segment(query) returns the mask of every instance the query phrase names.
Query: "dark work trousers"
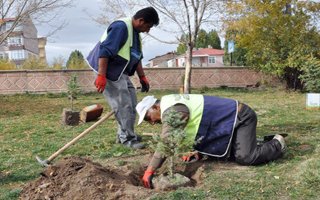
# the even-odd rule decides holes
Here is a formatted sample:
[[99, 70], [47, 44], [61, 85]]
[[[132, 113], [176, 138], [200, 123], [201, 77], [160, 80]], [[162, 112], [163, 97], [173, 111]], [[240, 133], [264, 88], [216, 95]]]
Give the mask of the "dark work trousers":
[[257, 145], [256, 134], [257, 118], [256, 113], [248, 106], [242, 103], [242, 107], [238, 114], [234, 134], [232, 141], [231, 152], [231, 156], [237, 163], [245, 165], [257, 165], [278, 159], [282, 156], [281, 145], [279, 141], [274, 139], [265, 143], [261, 145]]
[[133, 140], [137, 140], [137, 136], [134, 130], [135, 120], [136, 116], [136, 112], [135, 107], [137, 103], [136, 91], [131, 81], [130, 80], [128, 75], [123, 74], [118, 81], [114, 81], [108, 80], [106, 87], [103, 93], [110, 106], [115, 113], [115, 117], [118, 123], [118, 127], [117, 136], [122, 144], [126, 142]]

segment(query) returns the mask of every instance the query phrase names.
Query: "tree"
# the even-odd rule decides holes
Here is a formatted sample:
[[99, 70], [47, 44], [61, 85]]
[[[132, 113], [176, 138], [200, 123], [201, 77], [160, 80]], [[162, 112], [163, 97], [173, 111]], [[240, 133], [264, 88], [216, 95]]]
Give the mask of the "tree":
[[208, 43], [207, 41], [208, 45], [206, 46], [210, 46], [215, 49], [222, 49], [221, 46], [221, 41], [219, 36], [216, 30], [211, 30], [208, 34]]
[[[299, 77], [302, 73], [301, 65], [293, 65], [289, 60], [289, 56], [294, 54], [298, 57], [305, 56], [306, 52], [314, 56], [319, 58], [320, 40], [320, 36], [317, 27], [316, 20], [319, 20], [320, 3], [313, 1], [284, 0], [266, 1], [260, 1], [245, 0], [241, 1], [231, 2], [228, 6], [228, 13], [235, 18], [226, 19], [226, 28], [235, 32], [234, 39], [238, 47], [243, 48], [246, 52], [246, 58], [247, 64], [265, 72], [277, 75], [286, 81], [287, 88], [294, 89], [302, 89], [303, 85]], [[304, 51], [300, 51], [301, 46], [303, 46]]]
[[184, 54], [187, 50], [187, 48], [185, 44], [181, 43], [180, 43], [177, 48], [177, 54], [180, 55]]
[[[232, 52], [232, 54], [228, 52], [228, 41], [230, 40], [234, 40], [234, 33], [231, 31], [226, 31], [226, 36], [224, 44], [224, 49], [225, 53], [224, 58], [224, 63], [228, 63], [231, 65], [235, 64], [237, 66], [246, 66], [246, 50], [243, 48], [237, 46], [239, 45], [235, 44], [234, 48], [234, 52]], [[231, 64], [231, 60], [232, 58], [232, 62]]]
[[[228, 42], [229, 41], [225, 40], [224, 45], [224, 63], [226, 64], [238, 66], [246, 66], [246, 57], [245, 59], [246, 52], [244, 48], [239, 48], [236, 44], [234, 48], [234, 52], [232, 52], [232, 54], [228, 52]], [[232, 60], [232, 64], [231, 62]]]
[[88, 68], [88, 66], [85, 61], [83, 55], [79, 50], [74, 50], [76, 51], [73, 51], [70, 55], [68, 60], [66, 64], [67, 69], [84, 69]]
[[7, 59], [0, 59], [0, 70], [16, 70], [16, 65], [12, 62]]
[[187, 58], [185, 74], [184, 89], [184, 93], [190, 93], [191, 83], [191, 75], [192, 51], [196, 44], [196, 40], [201, 26], [205, 24], [210, 25], [218, 26], [218, 13], [222, 11], [221, 6], [224, 5], [223, 1], [217, 0], [181, 0], [183, 1], [175, 0], [170, 1], [148, 0], [135, 1], [121, 0], [104, 0], [103, 2], [105, 6], [103, 10], [105, 14], [95, 20], [106, 23], [107, 21], [101, 19], [108, 19], [108, 23], [114, 17], [124, 16], [126, 9], [133, 11], [144, 6], [153, 6], [160, 14], [163, 25], [160, 25], [160, 28], [175, 37], [177, 41], [165, 41], [149, 34], [153, 38], [161, 42], [170, 43], [180, 43], [179, 39], [181, 35], [187, 35], [186, 40], [180, 42], [184, 42], [187, 48], [187, 52], [186, 56]]
[[65, 69], [64, 62], [65, 64], [65, 61], [63, 57], [64, 56], [58, 56], [60, 57], [55, 57], [53, 60], [52, 69], [54, 70], [58, 70]]
[[76, 74], [72, 74], [70, 77], [70, 79], [67, 84], [68, 88], [68, 97], [71, 103], [71, 111], [73, 111], [74, 104], [74, 100], [78, 99], [77, 98], [77, 96], [81, 91], [81, 89], [79, 85], [78, 84], [77, 78], [78, 78]]
[[181, 114], [173, 109], [172, 109], [167, 112], [164, 122], [168, 124], [168, 134], [165, 138], [159, 134], [155, 134], [153, 137], [155, 144], [151, 145], [152, 148], [160, 153], [164, 156], [168, 158], [169, 162], [168, 163], [168, 168], [170, 177], [173, 178], [174, 176], [174, 166], [175, 168], [174, 159], [184, 153], [192, 150], [192, 147], [195, 142], [186, 137], [186, 133], [184, 129], [185, 122], [182, 118]]
[[303, 72], [301, 76], [299, 77], [303, 82], [307, 91], [312, 92], [320, 93], [320, 59], [316, 59], [315, 57], [311, 56], [307, 57], [305, 57], [304, 61], [306, 61], [306, 63], [302, 69]]
[[207, 48], [208, 46], [208, 36], [206, 31], [202, 29], [201, 29], [198, 34], [197, 40], [196, 43], [196, 48]]
[[[186, 41], [188, 40], [187, 38], [188, 36], [184, 34], [180, 37], [179, 41], [181, 41], [178, 46], [177, 49], [177, 54], [180, 55], [185, 54], [187, 50]], [[185, 42], [182, 42], [183, 41]]]
[[39, 24], [46, 24], [51, 26], [52, 28], [51, 32], [46, 35], [52, 35], [55, 31], [59, 30], [65, 26], [65, 22], [61, 21], [60, 25], [57, 27], [50, 24], [53, 20], [58, 17], [61, 12], [61, 9], [65, 8], [70, 6], [73, 0], [14, 0], [0, 0], [0, 27], [6, 20], [6, 18], [14, 18], [14, 20], [11, 27], [7, 30], [0, 32], [0, 46], [18, 25], [19, 26], [22, 22], [30, 17]]
[[[221, 42], [220, 37], [219, 37], [217, 32], [213, 30], [211, 30], [208, 34], [205, 30], [201, 29], [199, 32], [196, 42], [196, 48], [208, 48], [221, 49]], [[178, 47], [177, 48], [177, 52], [178, 54], [182, 54], [186, 53], [187, 49], [186, 42], [180, 42]], [[187, 36], [186, 35], [182, 35], [180, 41], [186, 41]]]
[[35, 57], [36, 56], [32, 56], [30, 57], [24, 61], [21, 68], [24, 69], [34, 70], [45, 69], [48, 67], [46, 63], [41, 62], [40, 59]]

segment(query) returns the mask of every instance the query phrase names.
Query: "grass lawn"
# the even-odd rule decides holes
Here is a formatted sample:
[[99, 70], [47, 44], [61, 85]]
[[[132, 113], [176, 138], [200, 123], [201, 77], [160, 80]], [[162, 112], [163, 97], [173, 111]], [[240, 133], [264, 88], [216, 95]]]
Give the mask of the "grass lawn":
[[[287, 142], [288, 150], [283, 159], [262, 166], [226, 169], [218, 172], [215, 170], [207, 171], [202, 186], [193, 189], [183, 188], [153, 198], [158, 199], [320, 199], [320, 111], [310, 111], [305, 109], [305, 94], [284, 91], [275, 89], [257, 90], [231, 89], [207, 89], [192, 91], [198, 93], [204, 92], [209, 95], [221, 96], [236, 99], [249, 105], [258, 113], [258, 135], [261, 136], [273, 133], [288, 133]], [[19, 193], [25, 183], [39, 177], [42, 168], [35, 159], [36, 154], [45, 159], [92, 124], [92, 122], [73, 127], [68, 127], [61, 124], [62, 109], [71, 106], [66, 94], [47, 94], [45, 95], [24, 95], [0, 96], [0, 199], [18, 199]], [[68, 155], [87, 156], [98, 162], [113, 157], [120, 157], [124, 155], [135, 155], [140, 153], [115, 143], [116, 121], [112, 117], [62, 154], [57, 159]], [[75, 103], [75, 107], [80, 109], [86, 106], [98, 103], [102, 104], [107, 111], [111, 110], [106, 104], [101, 94], [94, 93], [79, 96]], [[136, 128], [136, 133], [160, 131], [161, 126], [152, 126], [145, 123]], [[173, 93], [176, 91], [152, 91], [147, 95], [154, 95], [158, 98], [165, 94]], [[138, 93], [138, 99], [141, 100], [146, 94]]]

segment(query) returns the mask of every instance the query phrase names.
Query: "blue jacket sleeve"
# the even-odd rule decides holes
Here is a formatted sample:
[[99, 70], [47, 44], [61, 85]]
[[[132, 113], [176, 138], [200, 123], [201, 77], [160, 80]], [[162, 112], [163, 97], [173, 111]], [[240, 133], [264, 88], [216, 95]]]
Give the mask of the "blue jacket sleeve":
[[107, 31], [108, 35], [106, 39], [100, 44], [99, 57], [102, 58], [107, 58], [116, 56], [118, 52], [125, 43], [127, 39], [128, 35], [128, 32], [126, 24], [122, 21], [115, 21], [109, 26]]

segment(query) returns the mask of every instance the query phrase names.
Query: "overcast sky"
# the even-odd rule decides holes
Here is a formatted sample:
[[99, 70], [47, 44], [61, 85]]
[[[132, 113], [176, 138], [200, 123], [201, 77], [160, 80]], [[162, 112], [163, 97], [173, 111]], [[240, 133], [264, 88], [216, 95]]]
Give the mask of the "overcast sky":
[[[62, 18], [66, 20], [68, 24], [64, 29], [59, 31], [53, 36], [49, 38], [47, 42], [46, 49], [47, 61], [52, 64], [53, 59], [62, 56], [66, 62], [71, 52], [77, 49], [86, 57], [89, 52], [100, 38], [102, 34], [106, 27], [100, 25], [91, 20], [87, 13], [96, 15], [101, 12], [98, 7], [98, 0], [77, 0], [74, 7], [65, 9]], [[164, 54], [168, 52], [176, 50], [176, 45], [170, 45], [161, 43], [156, 41], [152, 39], [149, 39], [143, 43], [143, 49], [144, 57], [143, 62], [144, 64], [148, 63], [148, 60], [156, 56]], [[37, 26], [39, 36], [45, 35], [48, 31], [49, 27], [43, 26]], [[151, 30], [150, 34], [151, 33], [157, 32], [157, 26]], [[84, 10], [86, 8], [87, 14]]]

